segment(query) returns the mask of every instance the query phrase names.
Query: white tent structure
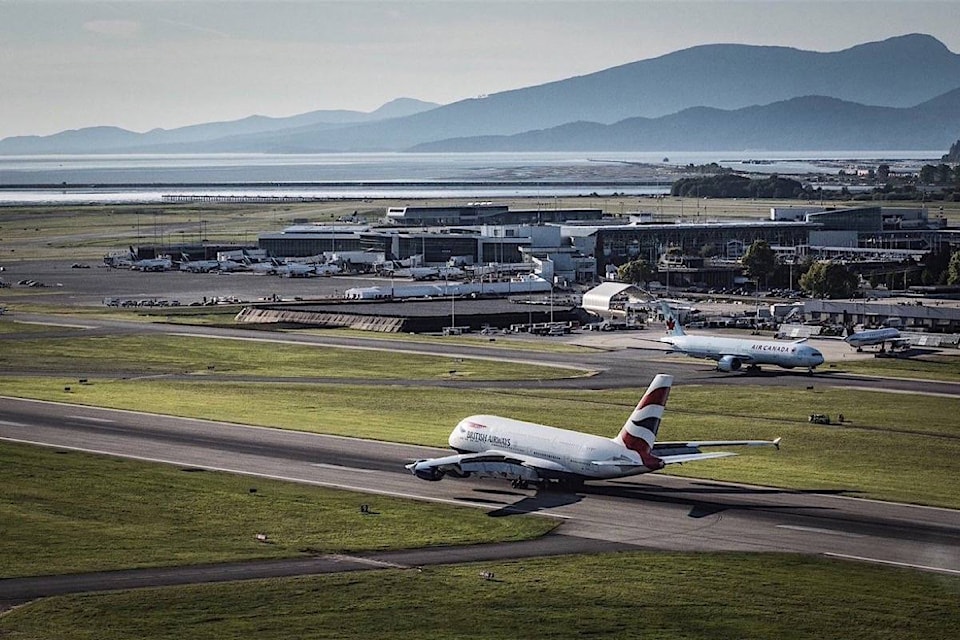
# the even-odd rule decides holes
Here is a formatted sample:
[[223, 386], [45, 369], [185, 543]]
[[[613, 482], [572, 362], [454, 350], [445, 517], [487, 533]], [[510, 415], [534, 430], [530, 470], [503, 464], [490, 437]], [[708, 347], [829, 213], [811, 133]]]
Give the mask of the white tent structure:
[[636, 311], [642, 311], [648, 307], [648, 298], [640, 289], [633, 285], [619, 282], [604, 282], [583, 294], [581, 306], [587, 311], [605, 318], [624, 318], [631, 315]]

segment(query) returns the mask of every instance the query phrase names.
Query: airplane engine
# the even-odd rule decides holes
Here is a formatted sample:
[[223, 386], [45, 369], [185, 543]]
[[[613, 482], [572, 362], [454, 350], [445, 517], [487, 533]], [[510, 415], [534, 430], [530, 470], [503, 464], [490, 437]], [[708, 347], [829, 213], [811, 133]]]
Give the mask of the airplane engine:
[[412, 467], [412, 471], [417, 478], [428, 481], [439, 481], [444, 477], [445, 473], [444, 471], [436, 467], [422, 466], [420, 463], [425, 461], [419, 461], [407, 467]]
[[437, 469], [417, 469], [414, 473], [419, 479], [430, 481], [438, 481], [442, 479], [445, 474], [441, 471]]
[[727, 372], [739, 371], [742, 363], [737, 357], [727, 355], [721, 358], [717, 363], [717, 368], [722, 371]]

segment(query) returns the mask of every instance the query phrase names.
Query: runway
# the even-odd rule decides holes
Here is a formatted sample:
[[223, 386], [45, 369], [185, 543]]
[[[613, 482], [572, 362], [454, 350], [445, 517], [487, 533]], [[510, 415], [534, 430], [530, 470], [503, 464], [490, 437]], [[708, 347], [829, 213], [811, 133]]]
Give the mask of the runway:
[[[633, 548], [693, 551], [769, 551], [816, 554], [960, 576], [960, 511], [855, 499], [839, 493], [794, 491], [650, 474], [630, 479], [596, 483], [576, 493], [511, 490], [506, 483], [450, 479], [431, 484], [416, 479], [402, 467], [407, 461], [439, 454], [443, 450], [131, 412], [0, 397], [0, 438], [174, 464], [187, 469], [210, 469], [486, 509], [493, 518], [534, 513], [562, 521], [558, 530], [570, 548]], [[470, 547], [456, 551], [457, 562], [472, 559]], [[2, 581], [0, 588], [12, 589], [19, 583]], [[490, 557], [490, 549], [477, 550], [478, 558]]]

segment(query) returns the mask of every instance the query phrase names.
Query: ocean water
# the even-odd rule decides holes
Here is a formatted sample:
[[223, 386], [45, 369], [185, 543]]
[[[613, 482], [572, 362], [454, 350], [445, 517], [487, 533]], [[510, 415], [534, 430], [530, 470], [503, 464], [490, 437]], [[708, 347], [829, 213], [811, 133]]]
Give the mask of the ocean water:
[[[927, 163], [938, 162], [943, 151], [913, 151], [753, 152], [559, 153], [410, 154], [402, 153], [325, 154], [219, 154], [0, 156], [0, 204], [31, 203], [80, 203], [161, 202], [166, 195], [219, 195], [307, 198], [482, 198], [567, 196], [601, 194], [650, 195], [668, 193], [671, 181], [668, 168], [713, 162], [739, 170], [763, 174], [831, 173], [886, 162], [895, 170], [915, 170]], [[642, 179], [630, 180], [631, 174], [644, 175]]]

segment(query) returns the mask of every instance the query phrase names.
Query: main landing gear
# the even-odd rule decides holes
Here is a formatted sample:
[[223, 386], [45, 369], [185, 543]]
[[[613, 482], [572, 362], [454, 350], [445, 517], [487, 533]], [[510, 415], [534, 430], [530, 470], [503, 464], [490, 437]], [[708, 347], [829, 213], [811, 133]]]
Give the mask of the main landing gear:
[[520, 478], [512, 480], [511, 485], [513, 489], [525, 490], [531, 488], [531, 485], [535, 485], [538, 490], [543, 490], [548, 491], [552, 490], [567, 491], [576, 491], [582, 489], [584, 484], [584, 479], [575, 478], [543, 479], [536, 482], [531, 482]]

